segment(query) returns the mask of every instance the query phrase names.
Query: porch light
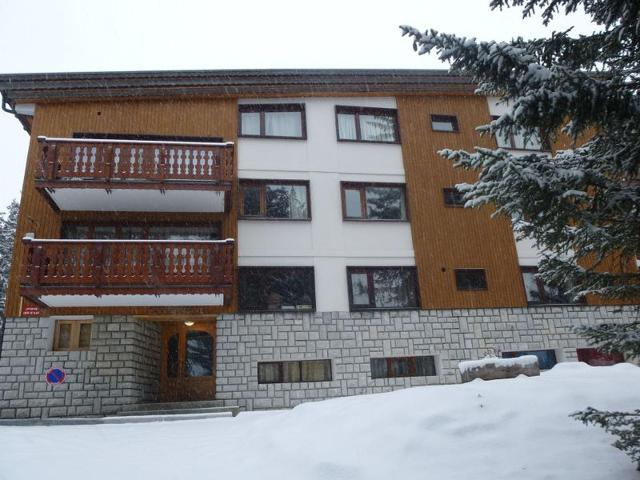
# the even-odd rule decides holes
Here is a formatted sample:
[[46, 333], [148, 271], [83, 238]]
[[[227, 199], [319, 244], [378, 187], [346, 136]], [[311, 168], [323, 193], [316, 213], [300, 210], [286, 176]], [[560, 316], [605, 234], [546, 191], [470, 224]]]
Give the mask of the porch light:
[[194, 325], [194, 322], [192, 321], [185, 321], [184, 324], [185, 326], [190, 327]]

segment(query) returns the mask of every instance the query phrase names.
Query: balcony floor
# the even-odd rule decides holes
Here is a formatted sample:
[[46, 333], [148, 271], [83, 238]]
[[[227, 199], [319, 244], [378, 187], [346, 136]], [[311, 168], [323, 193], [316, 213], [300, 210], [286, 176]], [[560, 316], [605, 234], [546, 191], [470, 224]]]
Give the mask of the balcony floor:
[[224, 303], [224, 294], [163, 294], [155, 295], [151, 294], [131, 295], [113, 295], [107, 294], [102, 296], [88, 295], [43, 295], [38, 297], [38, 301], [46, 306], [54, 308], [75, 307], [165, 307], [222, 306]]

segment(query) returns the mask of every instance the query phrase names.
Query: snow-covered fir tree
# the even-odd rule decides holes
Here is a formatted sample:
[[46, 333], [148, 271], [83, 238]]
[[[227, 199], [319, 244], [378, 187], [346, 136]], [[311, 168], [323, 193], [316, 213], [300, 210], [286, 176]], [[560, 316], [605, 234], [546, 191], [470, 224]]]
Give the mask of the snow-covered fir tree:
[[0, 303], [2, 308], [4, 308], [7, 284], [11, 266], [12, 255], [14, 244], [19, 208], [19, 203], [14, 199], [8, 206], [4, 216], [0, 218]]
[[[573, 36], [571, 31], [555, 32], [549, 37], [529, 40], [517, 38], [507, 42], [483, 41], [430, 30], [423, 31], [402, 25], [403, 34], [412, 37], [414, 48], [421, 54], [433, 52], [455, 72], [472, 76], [477, 81], [479, 94], [500, 97], [508, 107], [504, 115], [478, 129], [488, 135], [508, 136], [518, 133], [552, 142], [562, 139], [570, 147], [552, 154], [541, 152], [518, 155], [505, 150], [478, 148], [473, 152], [445, 149], [440, 153], [458, 167], [478, 171], [479, 179], [475, 184], [459, 187], [465, 192], [468, 208], [491, 203], [498, 213], [510, 217], [519, 236], [533, 238], [546, 253], [539, 266], [540, 275], [546, 283], [567, 287], [575, 297], [592, 294], [626, 300], [640, 298], [640, 275], [634, 265], [640, 256], [640, 15], [640, 3], [636, 0], [490, 0], [491, 9], [521, 7], [525, 18], [540, 12], [545, 26], [558, 14], [571, 14], [581, 9], [592, 18], [595, 31], [590, 35]], [[640, 464], [640, 413], [602, 412], [591, 409], [577, 416], [585, 422], [598, 424], [620, 437], [615, 444]], [[637, 356], [640, 351], [640, 321], [624, 326], [604, 325], [581, 330], [595, 345]]]

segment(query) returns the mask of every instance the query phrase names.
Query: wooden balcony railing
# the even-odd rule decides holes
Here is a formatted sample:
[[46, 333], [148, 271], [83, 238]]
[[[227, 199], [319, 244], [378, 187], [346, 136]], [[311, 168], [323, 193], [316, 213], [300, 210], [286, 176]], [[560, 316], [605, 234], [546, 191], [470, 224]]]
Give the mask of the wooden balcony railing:
[[45, 240], [25, 238], [23, 242], [28, 250], [23, 268], [21, 282], [23, 290], [28, 290], [31, 297], [38, 295], [38, 291], [61, 294], [90, 294], [99, 296], [105, 292], [123, 294], [181, 292], [218, 292], [232, 285], [233, 279], [234, 240], [212, 241], [117, 240]]
[[196, 143], [165, 141], [142, 141], [87, 139], [49, 138], [40, 136], [38, 140], [40, 147], [40, 161], [37, 179], [46, 182], [74, 181], [97, 182], [134, 182], [138, 185], [142, 182], [160, 183], [169, 182], [205, 182], [211, 184], [231, 184], [234, 174], [233, 143]]

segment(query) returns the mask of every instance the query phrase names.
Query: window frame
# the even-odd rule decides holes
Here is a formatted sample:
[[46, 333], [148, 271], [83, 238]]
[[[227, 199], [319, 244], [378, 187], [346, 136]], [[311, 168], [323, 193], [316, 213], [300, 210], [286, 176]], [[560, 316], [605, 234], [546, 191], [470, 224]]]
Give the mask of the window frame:
[[[306, 109], [304, 103], [260, 103], [256, 104], [238, 104], [238, 137], [243, 138], [258, 138], [275, 139], [298, 140], [307, 140]], [[287, 136], [267, 135], [265, 125], [265, 112], [299, 112], [301, 115], [301, 136]], [[242, 113], [260, 113], [260, 134], [256, 135], [242, 134]]]
[[[521, 356], [530, 355], [535, 355], [538, 359], [538, 365], [540, 370], [543, 371], [549, 370], [559, 363], [558, 359], [558, 355], [556, 350], [552, 348], [543, 348], [538, 349], [522, 350], [515, 350], [511, 351], [501, 352], [501, 358], [517, 358]], [[545, 355], [549, 355], [551, 353], [553, 360], [553, 365], [551, 365], [551, 368], [543, 368], [536, 352], [544, 352]]]
[[[331, 359], [324, 359], [319, 359], [286, 360], [272, 361], [261, 361], [257, 362], [257, 380], [259, 385], [281, 384], [286, 383], [309, 383], [328, 382], [333, 381], [333, 367]], [[303, 368], [302, 364], [307, 362], [322, 362], [328, 364], [328, 370], [329, 378], [321, 380], [303, 380], [302, 376]], [[260, 364], [277, 365], [278, 371], [278, 379], [274, 381], [265, 381], [260, 379]], [[290, 381], [292, 380], [285, 381], [284, 376], [284, 363], [293, 364], [297, 363], [300, 374], [300, 381]]]
[[[374, 144], [401, 144], [400, 131], [398, 113], [397, 108], [371, 107], [366, 107], [342, 105], [335, 105], [335, 117], [336, 137], [338, 142]], [[394, 131], [395, 141], [370, 140], [363, 140], [362, 137], [360, 121], [360, 115], [366, 115], [389, 116], [393, 118], [394, 122]], [[341, 138], [338, 119], [338, 114], [350, 114], [354, 115], [354, 119], [356, 132], [356, 139]]]
[[[498, 146], [498, 142], [496, 133], [493, 136], [497, 147], [506, 150], [511, 150], [533, 152], [551, 152], [552, 149], [548, 138], [544, 138], [539, 133], [540, 139], [540, 148], [520, 148], [516, 146], [515, 142], [515, 138], [513, 134], [508, 135], [508, 140], [510, 144], [510, 147], [502, 147]], [[499, 119], [501, 115], [491, 115], [491, 121]]]
[[[239, 184], [239, 211], [238, 218], [242, 220], [280, 221], [308, 222], [312, 220], [311, 197], [310, 192], [310, 180], [291, 180], [251, 179], [240, 179]], [[306, 186], [307, 218], [270, 217], [267, 215], [266, 188], [266, 184], [283, 185], [287, 185]], [[244, 215], [244, 205], [245, 201], [244, 194], [244, 190], [246, 186], [260, 187], [260, 215]]]
[[[410, 356], [387, 357], [370, 357], [370, 375], [372, 380], [381, 379], [407, 378], [416, 377], [420, 378], [438, 376], [438, 367], [435, 355], [408, 355]], [[396, 375], [374, 376], [373, 361], [385, 360], [387, 373], [392, 372], [397, 369], [392, 368], [392, 363], [405, 360], [409, 361], [409, 373], [405, 375]], [[433, 375], [421, 375], [417, 373], [418, 358], [430, 358], [433, 366]]]
[[[538, 267], [530, 266], [520, 266], [522, 284], [528, 306], [537, 306], [560, 305], [577, 305], [584, 304], [585, 300], [584, 298], [579, 301], [557, 302], [552, 302], [548, 301], [549, 296], [547, 294], [547, 286], [542, 279], [535, 277], [538, 272]], [[528, 298], [526, 284], [524, 280], [524, 273], [533, 273], [539, 295], [540, 301], [530, 301]], [[561, 288], [562, 295], [566, 295]]]
[[[472, 291], [470, 292], [479, 291], [488, 291], [488, 282], [487, 273], [486, 269], [482, 268], [455, 268], [454, 271], [454, 277], [457, 291]], [[484, 281], [484, 286], [477, 288], [460, 288], [459, 277], [460, 274], [468, 273], [470, 272], [482, 272], [482, 276]]]
[[[419, 310], [421, 307], [420, 290], [417, 269], [415, 266], [347, 266], [347, 282], [349, 305], [349, 311], [377, 311], [408, 310]], [[416, 307], [379, 307], [375, 306], [375, 292], [373, 278], [374, 272], [382, 270], [407, 270], [412, 272], [415, 288]], [[353, 292], [351, 274], [353, 273], [367, 275], [368, 292], [369, 300], [368, 306], [359, 305], [355, 305], [353, 301]]]
[[[52, 346], [52, 351], [86, 351], [90, 350], [92, 342], [91, 342], [93, 335], [93, 321], [89, 320], [55, 320], [53, 341]], [[69, 348], [62, 348], [59, 346], [60, 336], [60, 332], [62, 325], [71, 325], [71, 331], [69, 344]], [[90, 330], [89, 345], [81, 347], [79, 344], [81, 326], [87, 324], [90, 326]]]
[[122, 229], [127, 227], [142, 228], [144, 237], [139, 240], [148, 240], [151, 229], [159, 227], [194, 228], [201, 228], [212, 227], [217, 229], [219, 238], [223, 239], [222, 226], [222, 221], [190, 222], [178, 222], [174, 221], [168, 222], [136, 222], [122, 221], [118, 222], [114, 220], [109, 221], [105, 220], [69, 221], [63, 220], [60, 227], [60, 238], [64, 239], [63, 233], [65, 226], [84, 227], [88, 227], [88, 235], [87, 239], [95, 239], [95, 227], [115, 227], [115, 240], [122, 239]]
[[[296, 312], [311, 313], [316, 312], [316, 296], [315, 273], [315, 268], [312, 266], [241, 266], [237, 268], [238, 280], [237, 278], [238, 296], [238, 312], [243, 313], [281, 313]], [[311, 309], [279, 309], [275, 310], [265, 309], [257, 309], [247, 308], [241, 304], [241, 297], [240, 293], [242, 277], [242, 270], [282, 270], [285, 269], [294, 269], [298, 270], [303, 269], [310, 269], [311, 273], [311, 289], [312, 293], [311, 304]]]
[[[456, 195], [464, 196], [464, 193], [459, 191], [456, 187], [443, 187], [442, 189], [443, 195], [443, 199], [445, 207], [452, 208], [464, 208], [466, 201], [462, 199], [462, 203], [455, 202], [453, 203], [447, 203], [448, 198], [454, 198], [456, 197]], [[451, 197], [447, 195], [449, 192], [453, 192], [453, 196]]]
[[[368, 222], [410, 222], [408, 205], [406, 184], [402, 183], [388, 183], [366, 182], [358, 182], [342, 181], [340, 183], [342, 207], [342, 215], [343, 221]], [[366, 198], [366, 191], [367, 187], [398, 188], [402, 191], [405, 215], [405, 219], [372, 219], [368, 218], [368, 212]], [[362, 217], [347, 217], [346, 190], [359, 190], [360, 194], [361, 210]]]
[[[459, 123], [456, 115], [444, 114], [430, 114], [430, 119], [432, 132], [445, 133], [460, 133]], [[453, 126], [453, 130], [442, 130], [434, 128], [434, 123], [438, 123], [437, 122], [441, 123], [450, 122]]]

